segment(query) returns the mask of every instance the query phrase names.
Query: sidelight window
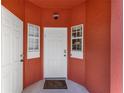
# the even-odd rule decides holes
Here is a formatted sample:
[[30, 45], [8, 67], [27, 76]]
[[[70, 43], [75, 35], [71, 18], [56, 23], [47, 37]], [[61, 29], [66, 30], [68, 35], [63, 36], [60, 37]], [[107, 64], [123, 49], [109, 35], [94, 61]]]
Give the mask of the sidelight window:
[[28, 59], [40, 57], [40, 26], [32, 24], [28, 24], [28, 47], [27, 51], [28, 51], [27, 55]]
[[73, 26], [71, 28], [71, 57], [73, 58], [77, 58], [82, 59], [83, 57], [83, 24], [79, 25]]

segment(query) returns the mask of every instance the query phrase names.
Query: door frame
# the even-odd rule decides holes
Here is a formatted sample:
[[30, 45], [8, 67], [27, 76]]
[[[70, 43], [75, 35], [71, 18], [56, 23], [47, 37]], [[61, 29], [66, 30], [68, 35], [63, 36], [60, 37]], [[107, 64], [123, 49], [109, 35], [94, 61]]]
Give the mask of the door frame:
[[[44, 60], [45, 56], [44, 54], [45, 52], [45, 29], [50, 28], [54, 29], [53, 28], [58, 29], [61, 28], [59, 29], [64, 28], [66, 29], [66, 34], [67, 32], [66, 36], [67, 40], [66, 38], [67, 42], [66, 46], [67, 48], [67, 49], [66, 53], [67, 51], [66, 56], [66, 63], [67, 69], [66, 74], [66, 78], [59, 78], [62, 79], [68, 79], [68, 28], [66, 27], [44, 27], [43, 30], [43, 79], [45, 79], [45, 77], [44, 73], [46, 73], [44, 71], [45, 67], [44, 69], [45, 63], [44, 65], [45, 61], [45, 58]], [[56, 79], [56, 78], [55, 77], [55, 79]]]

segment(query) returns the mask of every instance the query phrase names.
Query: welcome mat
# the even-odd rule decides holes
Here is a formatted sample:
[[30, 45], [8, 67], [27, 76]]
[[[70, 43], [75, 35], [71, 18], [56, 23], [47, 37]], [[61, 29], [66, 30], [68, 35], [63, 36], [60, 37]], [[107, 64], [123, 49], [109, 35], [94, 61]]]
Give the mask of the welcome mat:
[[67, 89], [66, 81], [64, 80], [45, 80], [44, 87], [44, 89]]

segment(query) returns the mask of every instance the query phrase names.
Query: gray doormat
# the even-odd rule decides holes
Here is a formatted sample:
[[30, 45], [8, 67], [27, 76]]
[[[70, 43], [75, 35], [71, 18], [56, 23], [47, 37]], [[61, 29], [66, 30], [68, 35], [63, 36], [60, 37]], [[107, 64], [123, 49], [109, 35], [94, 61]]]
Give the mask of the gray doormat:
[[45, 80], [44, 87], [44, 89], [67, 89], [67, 85], [65, 80]]

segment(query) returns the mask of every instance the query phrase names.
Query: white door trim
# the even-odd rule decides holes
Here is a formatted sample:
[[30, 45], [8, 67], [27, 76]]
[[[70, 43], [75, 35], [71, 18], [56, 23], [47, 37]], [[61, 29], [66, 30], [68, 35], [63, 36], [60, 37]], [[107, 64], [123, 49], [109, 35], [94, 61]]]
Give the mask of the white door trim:
[[[68, 35], [67, 31], [67, 27], [44, 27], [43, 31], [44, 31], [43, 37], [44, 36], [43, 40], [44, 38], [43, 42], [44, 40], [43, 45], [43, 78], [47, 78], [45, 75], [45, 30], [48, 29], [55, 29], [66, 30], [66, 42], [65, 40], [66, 44], [66, 73], [65, 77], [57, 77], [60, 78], [66, 78], [67, 80], [67, 67], [68, 55], [67, 51], [68, 47], [67, 36], [68, 36], [67, 33]], [[52, 78], [51, 76], [50, 78]], [[56, 76], [55, 78], [57, 78]], [[64, 55], [63, 54], [63, 56], [64, 56]]]

